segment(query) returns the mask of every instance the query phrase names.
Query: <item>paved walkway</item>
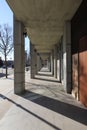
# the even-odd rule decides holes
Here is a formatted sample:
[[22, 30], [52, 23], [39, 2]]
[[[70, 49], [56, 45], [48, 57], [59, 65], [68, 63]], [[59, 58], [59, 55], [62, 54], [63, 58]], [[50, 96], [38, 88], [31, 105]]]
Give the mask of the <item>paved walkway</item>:
[[15, 95], [13, 92], [13, 84], [14, 78], [11, 74], [8, 79], [2, 78], [0, 78], [0, 130], [87, 130], [87, 109], [82, 106], [81, 103], [74, 100], [72, 96], [65, 93], [64, 92], [62, 87], [60, 83], [55, 82], [51, 82], [44, 80], [35, 79], [31, 79], [29, 78], [30, 74], [28, 70], [26, 73], [26, 90], [24, 94], [22, 95]]

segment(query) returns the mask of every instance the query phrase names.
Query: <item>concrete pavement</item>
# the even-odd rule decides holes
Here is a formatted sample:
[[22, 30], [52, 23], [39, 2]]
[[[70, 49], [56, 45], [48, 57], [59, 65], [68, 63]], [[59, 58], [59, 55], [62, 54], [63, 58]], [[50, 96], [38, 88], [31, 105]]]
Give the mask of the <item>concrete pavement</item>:
[[34, 79], [30, 79], [30, 74], [28, 70], [26, 73], [26, 81], [25, 86], [26, 84], [26, 90], [24, 94], [20, 95], [15, 95], [13, 92], [13, 83], [14, 79], [13, 75], [11, 75], [7, 78], [9, 79], [1, 78], [0, 79], [0, 130], [87, 130], [87, 109], [79, 102], [75, 100], [74, 99], [71, 95], [68, 95], [64, 92], [62, 87], [60, 83], [55, 82], [51, 82], [44, 80]]

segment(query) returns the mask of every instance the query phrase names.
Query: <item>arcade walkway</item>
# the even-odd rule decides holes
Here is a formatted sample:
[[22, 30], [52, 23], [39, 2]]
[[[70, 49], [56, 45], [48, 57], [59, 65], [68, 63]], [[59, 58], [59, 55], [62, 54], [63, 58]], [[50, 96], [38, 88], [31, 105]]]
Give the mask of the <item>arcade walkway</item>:
[[87, 130], [87, 109], [85, 108], [70, 95], [65, 93], [62, 88], [61, 84], [56, 82], [50, 82], [45, 80], [35, 79], [29, 79], [30, 75], [29, 71], [27, 71], [26, 74], [26, 91], [24, 94], [20, 95], [13, 94], [13, 82], [14, 78], [13, 75], [9, 76], [9, 78], [8, 79], [2, 78], [0, 80], [0, 130]]

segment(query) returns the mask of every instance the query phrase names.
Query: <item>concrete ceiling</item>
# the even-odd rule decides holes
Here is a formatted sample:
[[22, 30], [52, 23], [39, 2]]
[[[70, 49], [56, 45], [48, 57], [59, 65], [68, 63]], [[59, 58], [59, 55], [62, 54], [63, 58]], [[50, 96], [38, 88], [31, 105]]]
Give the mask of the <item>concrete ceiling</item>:
[[50, 55], [50, 53], [46, 52], [48, 53], [45, 52], [43, 53], [39, 53], [41, 58], [44, 60], [47, 59]]
[[75, 13], [80, 4], [81, 4], [82, 0], [6, 0], [13, 11], [17, 19], [23, 22], [27, 30], [28, 35], [33, 45], [34, 43], [35, 47], [39, 53], [40, 52], [47, 53], [51, 51], [53, 46], [54, 45], [58, 42], [63, 34], [64, 22], [67, 20], [71, 20], [71, 19]]

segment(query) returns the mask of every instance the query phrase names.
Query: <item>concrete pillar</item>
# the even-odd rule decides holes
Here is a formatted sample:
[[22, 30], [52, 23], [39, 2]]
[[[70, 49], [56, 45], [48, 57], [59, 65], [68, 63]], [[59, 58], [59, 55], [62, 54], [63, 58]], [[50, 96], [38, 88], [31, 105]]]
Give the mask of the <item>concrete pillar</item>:
[[34, 78], [35, 74], [35, 59], [34, 58], [35, 54], [34, 50], [34, 46], [31, 42], [30, 44], [30, 48], [31, 60], [31, 78]]
[[50, 53], [49, 62], [49, 69], [51, 73], [51, 55]]
[[37, 74], [37, 52], [38, 51], [34, 50], [34, 59], [35, 63], [34, 61], [35, 70], [35, 74]]
[[40, 56], [40, 71], [42, 68], [42, 60]]
[[40, 57], [38, 53], [37, 56], [37, 74], [38, 72], [39, 70], [40, 72]]
[[64, 29], [63, 44], [63, 65], [64, 79], [64, 88], [67, 93], [71, 93], [71, 22], [70, 21], [66, 21]]
[[54, 73], [54, 61], [53, 50], [51, 53], [51, 70], [53, 76]]
[[24, 38], [23, 34], [24, 28], [23, 24], [15, 19], [15, 16], [14, 19], [14, 93], [19, 94], [23, 92], [25, 88], [25, 55], [24, 42]]
[[61, 73], [60, 60], [60, 45], [58, 48], [58, 52], [57, 57], [58, 55], [57, 60], [57, 78], [59, 82], [61, 78]]
[[63, 84], [63, 37], [61, 37], [61, 45], [60, 58], [60, 62], [61, 72], [61, 76], [60, 74], [61, 78], [60, 80], [62, 84]]
[[50, 56], [47, 61], [47, 66], [50, 73], [51, 71], [51, 67]]
[[54, 77], [57, 78], [57, 46], [55, 44], [54, 49]]

